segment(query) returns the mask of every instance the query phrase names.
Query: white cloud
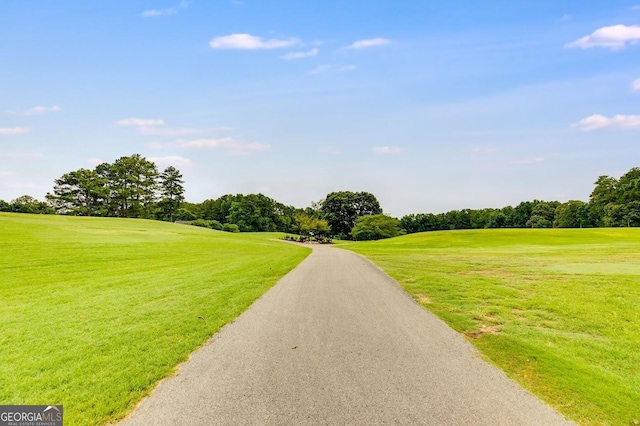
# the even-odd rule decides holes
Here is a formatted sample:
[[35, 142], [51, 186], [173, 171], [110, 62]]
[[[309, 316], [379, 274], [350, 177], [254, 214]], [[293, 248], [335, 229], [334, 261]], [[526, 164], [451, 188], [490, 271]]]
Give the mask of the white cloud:
[[128, 127], [145, 127], [160, 126], [164, 125], [164, 121], [160, 119], [149, 119], [131, 118], [123, 119], [115, 122], [115, 125], [119, 126]]
[[314, 48], [310, 50], [303, 52], [293, 52], [280, 56], [281, 59], [289, 60], [294, 59], [298, 59], [316, 56], [319, 52], [319, 48]]
[[5, 177], [12, 176], [16, 175], [16, 172], [4, 172], [0, 171], [0, 177]]
[[29, 128], [19, 127], [15, 127], [11, 128], [0, 128], [0, 135], [19, 135], [28, 133], [30, 130]]
[[177, 147], [188, 149], [220, 149], [231, 155], [248, 155], [254, 152], [265, 151], [271, 149], [270, 145], [259, 142], [245, 142], [237, 141], [230, 137], [226, 137], [222, 138], [217, 138], [189, 140], [179, 140], [176, 144]]
[[147, 18], [172, 15], [178, 13], [182, 9], [188, 7], [189, 3], [185, 1], [181, 1], [178, 5], [172, 7], [161, 9], [156, 9], [146, 10], [142, 12], [141, 16]]
[[640, 128], [640, 115], [619, 115], [609, 118], [598, 114], [594, 114], [572, 125], [572, 127], [584, 131], [590, 131], [604, 129], [625, 129]]
[[355, 42], [346, 48], [348, 49], [360, 49], [387, 45], [391, 43], [388, 39], [378, 37], [378, 38], [369, 39], [361, 40]]
[[564, 14], [560, 19], [561, 22], [566, 22], [571, 20], [572, 18], [573, 17], [569, 14]]
[[539, 163], [546, 161], [544, 157], [535, 157], [533, 158], [519, 159], [513, 160], [512, 159], [511, 164], [516, 165], [527, 165]]
[[578, 48], [585, 49], [595, 47], [602, 47], [609, 48], [613, 50], [617, 50], [624, 49], [629, 44], [636, 44], [640, 38], [640, 26], [636, 26], [614, 25], [615, 26], [604, 27], [597, 30], [591, 34], [583, 37], [575, 41], [565, 45], [566, 48]]
[[375, 153], [384, 154], [398, 154], [407, 151], [403, 148], [395, 146], [383, 146], [381, 147], [375, 147], [371, 150]]
[[24, 111], [5, 111], [11, 115], [28, 116], [37, 115], [41, 115], [50, 112], [58, 112], [62, 109], [58, 106], [54, 105], [49, 107], [45, 106], [38, 106], [28, 109]]
[[191, 160], [187, 158], [179, 156], [164, 156], [162, 157], [149, 157], [148, 159], [153, 162], [159, 165], [173, 166], [188, 167], [193, 164]]
[[216, 37], [209, 42], [210, 46], [215, 49], [241, 49], [248, 50], [267, 49], [284, 48], [294, 46], [300, 43], [298, 39], [275, 39], [263, 40], [262, 38], [247, 34], [231, 34], [231, 35]]
[[334, 72], [339, 73], [352, 71], [358, 68], [354, 65], [339, 65], [324, 64], [326, 65], [321, 65], [312, 70], [309, 74], [320, 74], [328, 72]]
[[209, 131], [209, 129], [187, 128], [169, 128], [149, 127], [143, 126], [138, 129], [140, 134], [147, 135], [155, 135], [174, 136], [178, 136], [200, 134], [205, 133]]
[[632, 90], [635, 91], [640, 91], [640, 78], [639, 78], [635, 80], [634, 80], [632, 84]]

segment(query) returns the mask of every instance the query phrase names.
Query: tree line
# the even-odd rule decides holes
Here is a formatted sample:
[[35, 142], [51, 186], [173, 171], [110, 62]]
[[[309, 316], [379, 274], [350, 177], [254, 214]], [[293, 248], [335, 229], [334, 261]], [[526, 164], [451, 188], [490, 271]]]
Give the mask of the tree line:
[[513, 207], [455, 210], [438, 214], [428, 213], [410, 214], [398, 219], [385, 215], [376, 197], [368, 192], [337, 191], [303, 209], [281, 203], [262, 194], [228, 194], [198, 203], [186, 202], [184, 198], [184, 180], [180, 171], [171, 165], [160, 172], [156, 164], [137, 153], [109, 163], [103, 163], [92, 169], [80, 169], [66, 173], [54, 181], [53, 191], [46, 194], [46, 202], [26, 195], [9, 202], [0, 200], [0, 211], [29, 213], [138, 218], [185, 222], [200, 226], [233, 232], [280, 232], [300, 234], [305, 237], [365, 240], [387, 238], [407, 233], [459, 229], [504, 228], [563, 228], [640, 226], [640, 168], [633, 168], [618, 179], [608, 176], [599, 176], [588, 202], [573, 200], [566, 202], [534, 200], [524, 201]]
[[439, 214], [413, 214], [404, 216], [400, 220], [401, 227], [408, 233], [441, 230], [464, 229], [503, 228], [580, 228], [640, 226], [640, 168], [633, 168], [618, 179], [608, 176], [600, 176], [596, 181], [588, 202], [573, 200], [565, 202], [536, 200], [522, 202], [514, 207], [510, 206], [499, 209], [471, 209], [455, 210]]

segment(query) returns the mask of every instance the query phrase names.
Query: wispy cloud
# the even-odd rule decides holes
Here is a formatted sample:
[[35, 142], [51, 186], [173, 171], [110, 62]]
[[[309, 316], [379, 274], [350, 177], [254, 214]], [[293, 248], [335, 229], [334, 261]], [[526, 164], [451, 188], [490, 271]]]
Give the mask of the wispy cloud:
[[382, 146], [380, 147], [375, 147], [371, 150], [375, 153], [382, 154], [397, 154], [402, 153], [406, 151], [406, 149], [400, 147], [394, 146]]
[[609, 48], [613, 50], [620, 50], [625, 48], [629, 44], [636, 44], [640, 38], [640, 26], [635, 26], [615, 25], [613, 26], [603, 27], [586, 36], [565, 45], [566, 48], [577, 48], [586, 49], [594, 47], [600, 47]]
[[0, 135], [18, 135], [25, 134], [30, 132], [30, 128], [20, 127], [14, 127], [10, 128], [0, 128]]
[[635, 91], [640, 91], [640, 78], [636, 79], [632, 82], [632, 90]]
[[560, 22], [566, 22], [572, 20], [572, 16], [569, 14], [565, 14], [560, 18]]
[[629, 129], [640, 128], [640, 115], [619, 115], [609, 118], [603, 115], [595, 114], [581, 120], [578, 123], [572, 124], [572, 127], [584, 131], [591, 131], [605, 129]]
[[176, 166], [185, 167], [189, 167], [194, 163], [189, 159], [181, 156], [171, 155], [170, 156], [156, 157], [149, 157], [148, 159], [153, 162], [159, 165]]
[[40, 115], [51, 112], [57, 112], [61, 110], [60, 106], [54, 105], [49, 107], [45, 106], [38, 106], [22, 111], [5, 111], [9, 114], [19, 116], [27, 116]]
[[532, 158], [516, 159], [511, 161], [510, 163], [514, 165], [529, 165], [544, 162], [546, 158], [542, 157], [534, 157]]
[[146, 10], [141, 13], [141, 16], [145, 18], [150, 18], [164, 16], [172, 15], [177, 13], [181, 10], [189, 6], [189, 3], [186, 1], [181, 1], [178, 5], [167, 8], [159, 9], [154, 9]]
[[246, 142], [238, 141], [230, 137], [226, 137], [222, 138], [206, 138], [191, 140], [180, 140], [176, 142], [176, 146], [186, 149], [219, 149], [224, 151], [230, 155], [235, 155], [239, 156], [248, 155], [252, 153], [269, 150], [272, 146], [259, 142]]
[[166, 127], [168, 128], [154, 126], [152, 127], [141, 126], [138, 130], [141, 134], [145, 135], [160, 136], [183, 136], [201, 134], [213, 132], [226, 131], [233, 130], [229, 127], [209, 128], [194, 128], [182, 127], [174, 128]]
[[294, 38], [286, 39], [273, 39], [263, 40], [262, 38], [248, 34], [242, 33], [244, 34], [233, 34], [225, 36], [216, 37], [209, 42], [210, 47], [217, 49], [234, 49], [251, 50], [268, 49], [285, 48], [294, 46], [300, 44], [299, 40]]
[[15, 176], [16, 174], [16, 172], [10, 171], [0, 171], [0, 177], [4, 177]]
[[298, 52], [293, 52], [280, 56], [281, 59], [290, 60], [294, 59], [298, 59], [312, 57], [316, 56], [319, 52], [319, 48], [314, 48], [308, 51]]
[[160, 119], [150, 119], [130, 118], [119, 120], [113, 123], [118, 126], [127, 127], [147, 127], [160, 126], [164, 125], [164, 120]]
[[389, 45], [391, 41], [385, 38], [378, 37], [376, 38], [361, 40], [355, 42], [345, 49], [360, 49], [373, 47]]
[[309, 74], [320, 74], [330, 72], [339, 73], [357, 70], [357, 66], [354, 65], [326, 64], [325, 65], [321, 65], [313, 69]]

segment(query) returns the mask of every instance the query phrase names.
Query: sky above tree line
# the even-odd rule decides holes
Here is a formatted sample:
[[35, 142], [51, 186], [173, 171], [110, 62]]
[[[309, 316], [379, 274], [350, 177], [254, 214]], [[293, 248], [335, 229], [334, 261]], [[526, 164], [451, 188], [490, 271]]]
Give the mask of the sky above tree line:
[[598, 175], [619, 176], [638, 164], [640, 119], [640, 0], [580, 1], [388, 1], [148, 0], [79, 2], [66, 0], [7, 0], [0, 3], [0, 197], [8, 201], [25, 193], [43, 199], [63, 173], [138, 153], [164, 167], [172, 164], [184, 174], [187, 201], [198, 202], [228, 193], [262, 193], [285, 204], [304, 207], [335, 190], [367, 191], [376, 195], [386, 213], [397, 215], [513, 205], [525, 200], [587, 200]]

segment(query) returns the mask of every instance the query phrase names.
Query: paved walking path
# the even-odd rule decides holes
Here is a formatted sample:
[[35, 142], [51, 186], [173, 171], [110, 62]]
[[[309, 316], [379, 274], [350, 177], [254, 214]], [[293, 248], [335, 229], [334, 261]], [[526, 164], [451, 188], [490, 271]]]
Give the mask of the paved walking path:
[[364, 258], [340, 249], [320, 245], [306, 260], [255, 303], [233, 323], [227, 326], [180, 368], [177, 375], [164, 381], [123, 425], [226, 425], [245, 424], [338, 425], [415, 424], [438, 425], [557, 425], [568, 424], [562, 417], [511, 381], [500, 371], [481, 360], [473, 347], [433, 315], [414, 302], [397, 284]]

